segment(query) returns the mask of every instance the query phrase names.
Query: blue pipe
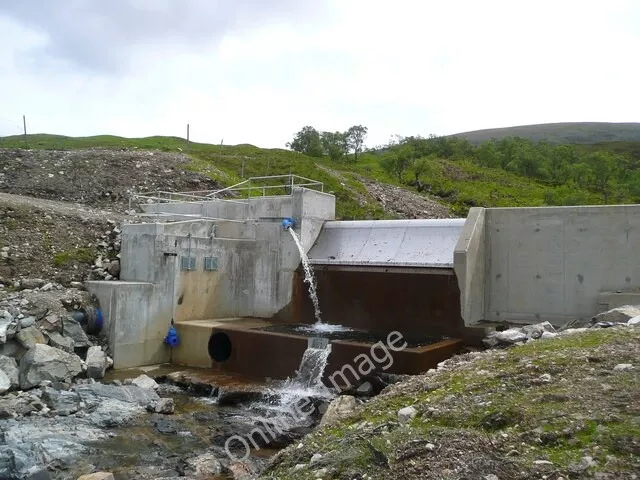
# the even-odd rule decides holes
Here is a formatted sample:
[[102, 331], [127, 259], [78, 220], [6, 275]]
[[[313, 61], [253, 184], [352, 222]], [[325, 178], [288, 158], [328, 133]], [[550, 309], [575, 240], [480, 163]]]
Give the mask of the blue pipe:
[[175, 328], [173, 319], [172, 318], [171, 323], [171, 324], [168, 330], [168, 332], [164, 339], [164, 343], [170, 346], [171, 347], [175, 347], [179, 345], [180, 341], [179, 337]]

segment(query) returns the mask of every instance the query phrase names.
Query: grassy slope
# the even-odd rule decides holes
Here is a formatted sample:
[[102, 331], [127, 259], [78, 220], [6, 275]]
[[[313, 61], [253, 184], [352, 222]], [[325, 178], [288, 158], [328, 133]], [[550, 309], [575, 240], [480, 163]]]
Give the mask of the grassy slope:
[[[365, 153], [357, 163], [334, 163], [327, 159], [313, 159], [297, 153], [281, 149], [263, 149], [249, 145], [226, 146], [192, 143], [187, 147], [185, 140], [177, 137], [152, 137], [133, 139], [112, 136], [70, 137], [42, 134], [28, 136], [28, 148], [51, 149], [122, 148], [155, 149], [165, 151], [182, 151], [190, 154], [193, 160], [189, 169], [208, 175], [226, 185], [231, 185], [240, 181], [243, 162], [245, 177], [292, 173], [323, 182], [325, 190], [333, 192], [337, 198], [337, 215], [339, 219], [384, 218], [388, 217], [377, 202], [369, 196], [361, 180], [362, 176], [378, 182], [399, 185], [399, 181], [382, 170], [375, 155]], [[506, 172], [500, 169], [483, 168], [469, 162], [440, 160], [434, 167], [428, 179], [432, 187], [431, 192], [435, 195], [457, 215], [465, 216], [470, 206], [500, 207], [505, 206], [544, 206], [544, 192], [553, 188], [531, 179]], [[1, 148], [24, 148], [24, 138], [20, 136], [2, 138]], [[596, 204], [601, 203], [601, 198], [593, 193], [585, 203]], [[323, 166], [340, 172], [342, 179], [330, 174]], [[367, 199], [365, 204], [358, 197]]]
[[[328, 469], [323, 478], [364, 478], [375, 479], [398, 478], [444, 479], [481, 478], [493, 473], [501, 479], [592, 478], [595, 471], [608, 474], [597, 478], [631, 478], [630, 473], [640, 473], [640, 372], [637, 361], [640, 350], [640, 327], [590, 331], [561, 338], [535, 341], [510, 349], [452, 358], [450, 366], [393, 386], [390, 390], [375, 398], [341, 422], [321, 428], [304, 439], [302, 444], [289, 447], [262, 477], [283, 480], [315, 478], [313, 472], [321, 468]], [[399, 426], [396, 411], [407, 406], [414, 406], [419, 415], [406, 426]], [[614, 366], [625, 363], [636, 364], [635, 370], [615, 371]], [[593, 457], [593, 464], [582, 470], [579, 464], [584, 456]], [[309, 460], [317, 452], [324, 457], [311, 465]]]
[[473, 143], [480, 143], [487, 140], [516, 136], [535, 141], [545, 140], [552, 143], [590, 144], [604, 142], [640, 142], [640, 123], [615, 123], [593, 122], [577, 122], [575, 123], [563, 123], [528, 125], [463, 132], [455, 135], [466, 139]]

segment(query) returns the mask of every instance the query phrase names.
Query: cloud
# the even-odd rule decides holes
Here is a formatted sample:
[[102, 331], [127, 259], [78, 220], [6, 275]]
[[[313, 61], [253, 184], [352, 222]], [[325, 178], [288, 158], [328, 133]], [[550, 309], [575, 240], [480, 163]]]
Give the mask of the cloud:
[[117, 71], [129, 65], [133, 54], [142, 52], [146, 49], [173, 49], [177, 47], [201, 53], [220, 42], [229, 32], [237, 33], [263, 26], [275, 21], [303, 21], [315, 18], [324, 11], [320, 3], [307, 0], [113, 0], [104, 1], [84, 0], [67, 0], [63, 3], [47, 0], [21, 0], [4, 2], [0, 6], [0, 13], [10, 17], [24, 25], [46, 35], [46, 43], [31, 50], [30, 54], [39, 62], [47, 62], [51, 59], [69, 62], [74, 67], [104, 71]]

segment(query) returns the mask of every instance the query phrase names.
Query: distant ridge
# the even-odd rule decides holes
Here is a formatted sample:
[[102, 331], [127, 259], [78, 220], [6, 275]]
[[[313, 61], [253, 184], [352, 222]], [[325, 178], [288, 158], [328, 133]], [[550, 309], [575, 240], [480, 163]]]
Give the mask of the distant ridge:
[[472, 143], [478, 144], [493, 138], [498, 139], [509, 137], [520, 137], [535, 141], [545, 140], [550, 143], [591, 144], [607, 142], [640, 142], [640, 123], [575, 122], [568, 122], [566, 123], [554, 123], [527, 125], [480, 130], [458, 133], [450, 136], [465, 138]]

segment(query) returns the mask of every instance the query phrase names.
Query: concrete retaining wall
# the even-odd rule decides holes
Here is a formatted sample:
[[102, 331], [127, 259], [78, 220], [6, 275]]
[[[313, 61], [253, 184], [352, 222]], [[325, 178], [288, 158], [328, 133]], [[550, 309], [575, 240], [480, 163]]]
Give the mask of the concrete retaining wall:
[[[460, 239], [455, 270], [461, 285], [461, 303], [465, 323], [472, 325], [482, 319], [489, 322], [532, 323], [547, 320], [558, 325], [577, 319], [588, 319], [603, 309], [598, 300], [602, 292], [629, 291], [640, 287], [640, 205], [605, 206], [486, 209], [484, 228], [479, 228], [479, 214], [468, 216], [466, 237]], [[484, 259], [484, 297], [478, 283], [469, 280], [470, 275], [479, 278], [483, 255]], [[482, 256], [482, 244], [486, 250]]]

